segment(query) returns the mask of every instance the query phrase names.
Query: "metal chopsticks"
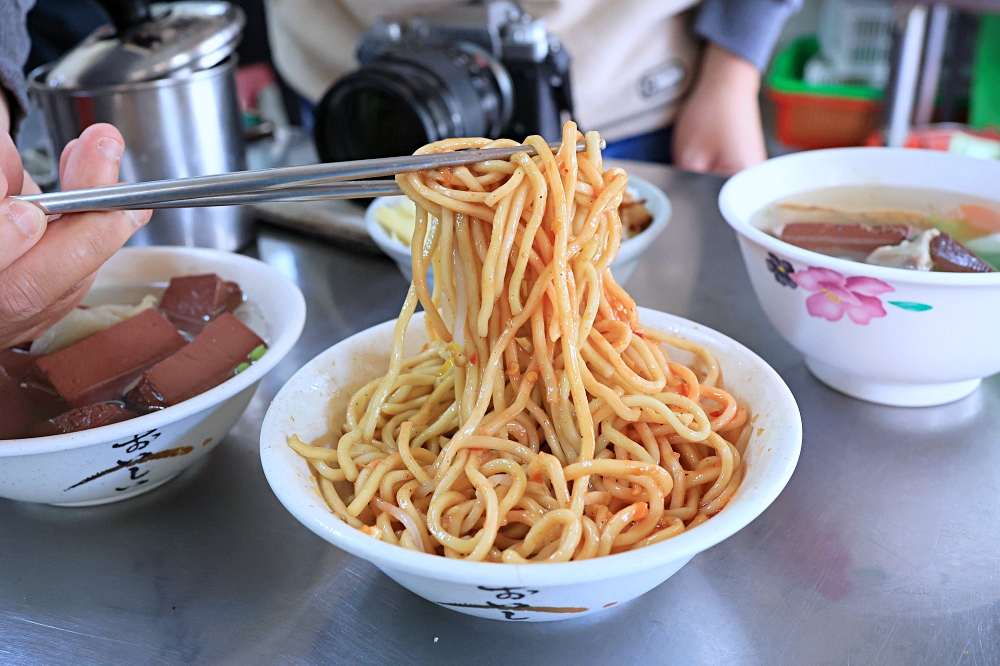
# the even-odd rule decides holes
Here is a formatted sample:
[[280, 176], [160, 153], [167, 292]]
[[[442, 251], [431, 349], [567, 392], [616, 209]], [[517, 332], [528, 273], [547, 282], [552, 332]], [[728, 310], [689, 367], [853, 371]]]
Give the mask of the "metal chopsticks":
[[[94, 210], [106, 211], [136, 209], [140, 208], [153, 209], [243, 205], [256, 203], [277, 202], [294, 202], [357, 198], [371, 198], [380, 196], [397, 195], [402, 193], [394, 180], [362, 181], [339, 181], [327, 184], [292, 186], [235, 194], [149, 202], [140, 206], [134, 204], [106, 205], [99, 208], [72, 203], [58, 203], [60, 213], [78, 212]], [[54, 206], [45, 205], [46, 211], [54, 215], [49, 209]], [[71, 205], [74, 210], [61, 210]], [[30, 200], [28, 196], [21, 199]]]
[[[354, 181], [353, 178], [374, 178], [450, 166], [455, 166], [489, 160], [507, 160], [520, 151], [534, 156], [536, 150], [529, 146], [521, 145], [507, 148], [465, 150], [427, 155], [407, 156], [269, 169], [77, 190], [15, 197], [38, 206], [48, 214], [131, 209], [234, 205], [274, 201], [301, 201], [340, 198], [362, 198], [400, 193], [394, 181]], [[585, 142], [577, 142], [577, 152], [585, 150]], [[554, 152], [559, 150], [561, 143], [549, 144]]]

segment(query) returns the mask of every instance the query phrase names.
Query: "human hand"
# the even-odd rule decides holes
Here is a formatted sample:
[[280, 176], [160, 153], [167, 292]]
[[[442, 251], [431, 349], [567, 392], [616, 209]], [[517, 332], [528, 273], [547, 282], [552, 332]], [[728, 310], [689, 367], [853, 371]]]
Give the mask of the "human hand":
[[674, 163], [679, 167], [691, 171], [729, 175], [767, 159], [758, 99], [761, 75], [753, 64], [711, 43], [704, 54], [699, 77], [690, 96], [681, 109], [676, 121], [673, 138]]
[[[16, 148], [6, 128], [6, 105], [0, 101], [3, 112], [0, 118], [0, 198], [0, 246], [0, 349], [35, 339], [78, 304], [92, 284], [96, 270], [125, 243], [131, 235], [149, 220], [151, 211], [128, 211], [68, 214], [50, 222], [38, 207], [5, 197], [12, 195], [38, 193], [39, 189], [23, 170]], [[89, 127], [62, 152], [59, 171], [63, 189], [68, 190], [112, 185], [118, 182], [119, 163], [124, 149], [124, 141], [113, 125], [97, 124]]]

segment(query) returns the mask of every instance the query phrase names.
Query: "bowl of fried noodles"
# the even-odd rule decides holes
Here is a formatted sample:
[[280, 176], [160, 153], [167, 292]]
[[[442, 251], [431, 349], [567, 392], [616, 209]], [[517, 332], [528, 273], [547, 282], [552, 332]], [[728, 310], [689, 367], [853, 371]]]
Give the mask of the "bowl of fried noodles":
[[[416, 206], [412, 283], [399, 317], [341, 341], [308, 363], [281, 389], [266, 414], [261, 433], [261, 459], [266, 478], [281, 503], [308, 528], [337, 547], [369, 561], [406, 588], [435, 603], [471, 615], [509, 621], [545, 621], [572, 618], [621, 604], [661, 584], [697, 554], [743, 529], [776, 498], [792, 474], [801, 445], [801, 423], [795, 401], [777, 373], [740, 343], [685, 319], [638, 307], [608, 270], [622, 241], [619, 210], [629, 179], [623, 169], [603, 169], [597, 134], [580, 135], [570, 122], [556, 154], [537, 136], [509, 161], [471, 164], [458, 184], [430, 171], [401, 175], [396, 181]], [[510, 144], [484, 139], [455, 139], [424, 147], [423, 154]]]

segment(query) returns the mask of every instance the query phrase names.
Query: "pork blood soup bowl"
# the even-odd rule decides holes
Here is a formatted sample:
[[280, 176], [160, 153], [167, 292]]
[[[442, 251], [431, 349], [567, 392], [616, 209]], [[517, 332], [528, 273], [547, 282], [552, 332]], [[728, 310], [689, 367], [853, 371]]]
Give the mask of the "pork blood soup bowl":
[[215, 273], [225, 280], [238, 283], [246, 297], [242, 319], [268, 344], [266, 353], [246, 369], [217, 386], [173, 406], [118, 423], [72, 433], [22, 439], [0, 440], [0, 497], [24, 501], [68, 505], [90, 505], [116, 501], [151, 490], [173, 478], [218, 445], [243, 413], [262, 377], [286, 355], [299, 337], [305, 320], [305, 301], [297, 287], [263, 262], [227, 252], [189, 248], [123, 248], [102, 267], [83, 304], [97, 305], [109, 302], [135, 301], [178, 276]]
[[830, 256], [791, 245], [757, 227], [758, 213], [774, 204], [831, 188], [860, 188], [871, 194], [869, 208], [887, 207], [879, 201], [878, 190], [942, 193], [953, 199], [1000, 201], [1000, 163], [933, 151], [872, 148], [848, 148], [806, 152], [773, 159], [737, 174], [724, 185], [718, 201], [722, 214], [736, 233], [753, 288], [768, 318], [783, 338], [804, 355], [807, 366], [818, 379], [844, 393], [871, 402], [900, 406], [929, 406], [957, 400], [976, 390], [982, 379], [1000, 371], [1000, 273], [954, 273], [910, 270], [873, 265]]
[[[779, 376], [763, 360], [738, 343], [714, 331], [675, 316], [639, 308], [641, 323], [695, 341], [713, 350], [721, 366], [723, 387], [754, 414], [754, 433], [744, 452], [748, 470], [740, 487], [725, 508], [704, 523], [668, 540], [630, 551], [571, 563], [519, 564], [468, 562], [418, 552], [378, 540], [343, 522], [328, 507], [305, 460], [287, 445], [288, 437], [297, 435], [306, 443], [326, 435], [331, 427], [343, 423], [345, 408], [356, 389], [387, 371], [395, 322], [386, 322], [338, 343], [305, 365], [279, 392], [268, 411], [261, 431], [261, 457], [265, 476], [279, 500], [304, 525], [329, 543], [371, 562], [392, 579], [413, 592], [443, 607], [476, 616], [500, 620], [552, 621], [573, 618], [619, 605], [652, 589], [674, 574], [698, 553], [735, 534], [763, 512], [785, 486], [797, 462], [801, 441], [801, 423], [795, 400]], [[423, 312], [412, 318], [405, 341], [404, 355], [416, 353], [427, 340]], [[675, 359], [683, 363], [690, 359], [679, 351]]]

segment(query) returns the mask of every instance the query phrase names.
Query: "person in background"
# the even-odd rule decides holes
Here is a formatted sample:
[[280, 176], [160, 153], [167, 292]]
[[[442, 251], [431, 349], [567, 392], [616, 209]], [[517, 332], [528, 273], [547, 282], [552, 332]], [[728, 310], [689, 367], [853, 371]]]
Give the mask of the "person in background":
[[[672, 163], [687, 170], [728, 175], [766, 159], [758, 99], [761, 77], [785, 21], [800, 8], [802, 0], [705, 0], [698, 9], [698, 0], [520, 0], [521, 7], [535, 18], [545, 18], [549, 30], [562, 42], [572, 58], [572, 83], [577, 121], [584, 130], [598, 129], [609, 143], [605, 156]], [[269, 34], [275, 65], [287, 82], [308, 102], [315, 104], [334, 81], [357, 66], [353, 51], [356, 41], [380, 16], [430, 12], [458, 0], [267, 0]]]
[[[38, 207], [9, 198], [15, 195], [38, 193], [39, 189], [24, 170], [12, 137], [28, 106], [22, 69], [30, 46], [24, 19], [32, 0], [0, 0], [0, 349], [34, 339], [79, 303], [92, 283], [96, 272], [150, 217], [150, 211], [131, 211], [73, 214], [49, 221]], [[104, 186], [117, 183], [120, 160], [124, 150], [124, 142], [118, 130], [107, 124], [97, 124], [86, 129], [79, 138], [69, 143], [61, 155], [59, 172], [63, 188], [67, 190]]]

